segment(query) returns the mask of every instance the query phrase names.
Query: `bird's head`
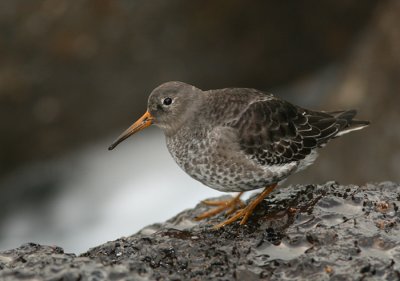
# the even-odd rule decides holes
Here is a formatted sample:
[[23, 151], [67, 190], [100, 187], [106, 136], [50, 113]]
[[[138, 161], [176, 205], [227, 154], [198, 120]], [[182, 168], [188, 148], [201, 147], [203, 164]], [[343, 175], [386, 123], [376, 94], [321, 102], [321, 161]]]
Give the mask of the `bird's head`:
[[201, 100], [201, 90], [191, 85], [181, 82], [167, 82], [154, 89], [150, 95], [148, 101], [148, 105], [146, 113], [138, 120], [120, 135], [116, 141], [109, 147], [109, 150], [114, 149], [117, 145], [130, 136], [140, 131], [153, 124], [161, 128], [166, 135], [172, 135], [192, 116], [194, 110]]

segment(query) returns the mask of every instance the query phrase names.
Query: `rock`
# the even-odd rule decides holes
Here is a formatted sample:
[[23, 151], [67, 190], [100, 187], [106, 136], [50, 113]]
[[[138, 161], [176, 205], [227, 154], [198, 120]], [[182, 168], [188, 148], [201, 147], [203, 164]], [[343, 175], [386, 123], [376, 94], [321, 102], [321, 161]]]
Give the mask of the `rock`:
[[400, 246], [399, 225], [400, 185], [390, 182], [372, 183], [362, 186], [350, 185], [346, 186], [331, 182], [320, 185], [294, 185], [276, 192], [260, 204], [246, 226], [231, 225], [219, 230], [213, 230], [211, 226], [223, 219], [221, 215], [202, 222], [194, 222], [191, 218], [209, 208], [199, 204], [193, 209], [184, 211], [165, 223], [152, 225], [129, 237], [124, 237], [91, 249], [80, 256], [64, 253], [61, 248], [34, 244], [26, 244], [16, 249], [0, 252], [0, 280], [7, 280], [216, 280], [320, 280], [324, 279], [337, 280], [370, 280], [375, 278], [393, 280], [400, 278]]

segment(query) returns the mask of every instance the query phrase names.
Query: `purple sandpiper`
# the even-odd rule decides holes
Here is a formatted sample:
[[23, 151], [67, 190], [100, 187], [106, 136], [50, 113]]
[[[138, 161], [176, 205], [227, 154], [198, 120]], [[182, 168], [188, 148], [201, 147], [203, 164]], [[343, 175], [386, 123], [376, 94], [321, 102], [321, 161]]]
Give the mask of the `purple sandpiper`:
[[[147, 112], [137, 121], [125, 131], [118, 138], [109, 148], [111, 150], [131, 135], [153, 124], [161, 128], [165, 134], [168, 150], [178, 165], [193, 178], [214, 189], [225, 192], [240, 192], [236, 197], [225, 201], [202, 201], [206, 204], [217, 207], [195, 218], [203, 219], [225, 211], [231, 216], [226, 220], [216, 225], [217, 229], [240, 219], [240, 224], [245, 224], [255, 208], [267, 195], [271, 193], [280, 181], [312, 164], [317, 156], [317, 149], [322, 147], [330, 140], [345, 134], [368, 126], [368, 121], [353, 120], [357, 110], [326, 112], [308, 110], [292, 104], [267, 93], [255, 89], [245, 88], [231, 88], [203, 91], [191, 85], [181, 82], [167, 82], [154, 89], [149, 97]], [[261, 188], [266, 188], [256, 199], [246, 206], [241, 202], [240, 197], [244, 192]]]

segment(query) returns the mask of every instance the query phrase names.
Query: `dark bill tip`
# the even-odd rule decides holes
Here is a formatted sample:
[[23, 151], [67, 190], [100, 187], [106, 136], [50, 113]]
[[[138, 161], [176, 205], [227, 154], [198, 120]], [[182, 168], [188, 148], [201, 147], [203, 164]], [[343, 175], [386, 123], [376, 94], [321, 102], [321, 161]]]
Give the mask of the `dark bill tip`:
[[149, 126], [153, 123], [153, 118], [149, 112], [147, 111], [143, 116], [127, 129], [111, 144], [108, 148], [109, 151], [113, 150], [117, 145], [132, 135], [139, 131], [140, 131]]

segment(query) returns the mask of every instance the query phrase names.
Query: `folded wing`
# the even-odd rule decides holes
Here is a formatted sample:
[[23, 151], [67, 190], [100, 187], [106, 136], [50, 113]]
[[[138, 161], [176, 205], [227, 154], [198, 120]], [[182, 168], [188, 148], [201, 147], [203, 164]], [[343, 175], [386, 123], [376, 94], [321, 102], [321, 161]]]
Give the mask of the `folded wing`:
[[236, 130], [240, 145], [243, 152], [262, 165], [266, 165], [283, 164], [301, 160], [311, 153], [313, 149], [323, 146], [331, 139], [348, 132], [362, 128], [369, 124], [368, 122], [351, 120], [357, 114], [355, 110], [331, 112], [317, 112], [304, 109], [293, 105], [288, 102], [273, 98], [265, 100], [253, 102], [238, 118], [227, 124]]

